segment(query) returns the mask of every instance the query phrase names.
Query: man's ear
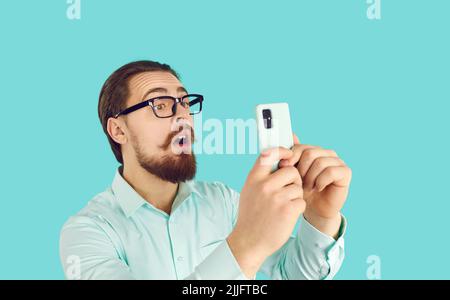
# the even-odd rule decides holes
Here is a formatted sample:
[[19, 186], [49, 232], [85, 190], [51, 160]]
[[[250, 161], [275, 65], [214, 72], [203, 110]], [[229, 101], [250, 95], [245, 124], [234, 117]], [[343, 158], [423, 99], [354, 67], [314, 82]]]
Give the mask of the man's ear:
[[125, 144], [127, 141], [127, 137], [125, 133], [126, 129], [125, 131], [126, 126], [124, 121], [120, 119], [110, 117], [107, 122], [107, 129], [108, 133], [110, 136], [116, 143], [121, 144]]

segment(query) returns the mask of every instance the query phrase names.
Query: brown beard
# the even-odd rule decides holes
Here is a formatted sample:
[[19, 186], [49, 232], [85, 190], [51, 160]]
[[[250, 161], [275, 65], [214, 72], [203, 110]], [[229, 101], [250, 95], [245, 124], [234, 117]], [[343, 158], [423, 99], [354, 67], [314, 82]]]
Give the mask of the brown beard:
[[[189, 154], [184, 153], [169, 155], [166, 154], [159, 158], [146, 156], [142, 150], [142, 148], [135, 136], [133, 145], [136, 155], [137, 160], [142, 168], [164, 181], [168, 181], [174, 183], [185, 182], [183, 181], [194, 179], [196, 172], [196, 161], [195, 156], [192, 152]], [[171, 146], [172, 140], [181, 130], [176, 132], [172, 132], [167, 138], [165, 143], [160, 147], [165, 150]], [[191, 141], [194, 141], [194, 132], [191, 127]]]

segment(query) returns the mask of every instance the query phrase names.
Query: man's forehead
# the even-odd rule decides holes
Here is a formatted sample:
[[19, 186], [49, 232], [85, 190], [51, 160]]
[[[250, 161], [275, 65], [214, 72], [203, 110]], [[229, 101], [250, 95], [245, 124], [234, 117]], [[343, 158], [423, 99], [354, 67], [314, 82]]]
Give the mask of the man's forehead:
[[141, 98], [149, 91], [153, 89], [160, 88], [168, 90], [168, 92], [176, 91], [183, 87], [182, 83], [171, 73], [167, 72], [153, 71], [155, 72], [146, 72], [138, 74], [132, 77], [129, 82], [129, 85], [132, 98]]

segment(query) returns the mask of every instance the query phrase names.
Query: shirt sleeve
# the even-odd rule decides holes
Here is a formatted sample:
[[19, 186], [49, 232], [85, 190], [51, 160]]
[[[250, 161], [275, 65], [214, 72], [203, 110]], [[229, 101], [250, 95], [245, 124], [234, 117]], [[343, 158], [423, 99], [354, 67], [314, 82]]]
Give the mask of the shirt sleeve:
[[239, 265], [231, 251], [226, 240], [224, 240], [207, 258], [196, 267], [194, 272], [185, 279], [192, 280], [190, 279], [199, 280], [203, 279], [214, 280], [249, 280], [242, 271]]
[[340, 269], [345, 256], [344, 249], [344, 234], [346, 230], [347, 222], [345, 217], [341, 216], [342, 220], [338, 238], [337, 240], [321, 232], [313, 226], [301, 215], [299, 229], [296, 235], [292, 235], [288, 241], [277, 251], [266, 259], [259, 271], [264, 273], [273, 279], [332, 279]]
[[[288, 241], [278, 250], [266, 259], [259, 271], [267, 275], [272, 279], [332, 279], [340, 269], [345, 256], [344, 249], [344, 235], [346, 230], [347, 224], [346, 218], [341, 215], [342, 220], [337, 240], [321, 232], [312, 225], [301, 215], [300, 220], [299, 229], [296, 234], [291, 235]], [[235, 226], [237, 219], [240, 194], [236, 191], [225, 185], [224, 186], [224, 195], [227, 201], [231, 203], [232, 215], [232, 222]]]

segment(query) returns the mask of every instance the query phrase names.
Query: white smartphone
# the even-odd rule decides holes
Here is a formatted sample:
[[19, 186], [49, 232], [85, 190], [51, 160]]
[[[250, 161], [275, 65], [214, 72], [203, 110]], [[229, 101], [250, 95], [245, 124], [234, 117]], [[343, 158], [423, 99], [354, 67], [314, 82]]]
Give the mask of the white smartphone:
[[[294, 145], [289, 108], [288, 103], [272, 103], [268, 104], [261, 104], [256, 106], [256, 116], [258, 135], [259, 152], [263, 151], [269, 148], [278, 147], [283, 147], [291, 149]], [[278, 160], [272, 167], [272, 171], [278, 170]]]

